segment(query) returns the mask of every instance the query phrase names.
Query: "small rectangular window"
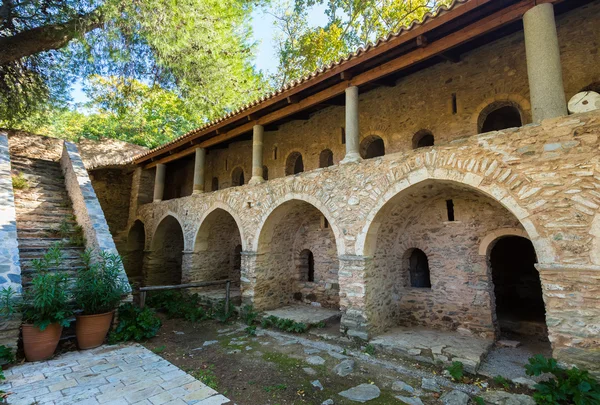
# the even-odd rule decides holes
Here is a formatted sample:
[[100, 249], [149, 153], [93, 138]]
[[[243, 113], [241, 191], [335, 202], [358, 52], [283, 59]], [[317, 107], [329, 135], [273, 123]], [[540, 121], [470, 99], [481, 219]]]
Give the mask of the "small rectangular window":
[[225, 170], [228, 170], [228, 161], [226, 158], [224, 164], [225, 162]]
[[346, 144], [346, 137], [345, 128], [341, 128], [341, 142], [342, 144]]
[[277, 160], [278, 149], [275, 145], [273, 148], [273, 160]]
[[457, 95], [456, 93], [452, 93], [452, 114], [456, 115], [458, 111], [457, 102]]
[[448, 221], [455, 221], [454, 209], [454, 205], [453, 200], [447, 200], [446, 203], [447, 211]]
[[321, 228], [324, 229], [328, 229], [329, 227], [329, 223], [327, 219], [323, 216], [321, 218]]

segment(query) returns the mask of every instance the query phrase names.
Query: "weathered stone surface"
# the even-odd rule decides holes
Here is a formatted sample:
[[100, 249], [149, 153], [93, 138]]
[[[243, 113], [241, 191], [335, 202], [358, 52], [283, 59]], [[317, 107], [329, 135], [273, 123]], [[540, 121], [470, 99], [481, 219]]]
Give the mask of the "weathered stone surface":
[[313, 376], [317, 374], [316, 370], [315, 370], [311, 368], [307, 367], [302, 369], [306, 374]]
[[438, 392], [442, 392], [441, 388], [435, 379], [431, 378], [424, 378], [426, 377], [422, 378], [421, 388], [428, 391]]
[[521, 377], [517, 377], [519, 378], [512, 379], [513, 383], [525, 386], [531, 389], [533, 389], [537, 383], [537, 382], [529, 378]]
[[495, 343], [499, 346], [504, 347], [515, 348], [520, 346], [521, 344], [521, 342], [512, 340], [499, 340]]
[[340, 392], [339, 395], [344, 397], [352, 401], [364, 403], [379, 397], [381, 393], [380, 389], [376, 385], [370, 384], [362, 384], [348, 390]]
[[311, 356], [306, 359], [306, 362], [311, 365], [321, 365], [325, 364], [325, 360], [322, 357], [318, 356]]
[[397, 396], [395, 396], [395, 397], [395, 398], [408, 405], [423, 405], [423, 404], [422, 400], [418, 397]]
[[322, 391], [324, 388], [322, 384], [319, 380], [315, 380], [311, 382], [311, 385], [316, 389]]
[[470, 397], [466, 393], [457, 390], [453, 390], [444, 394], [440, 397], [440, 401], [445, 405], [467, 405], [469, 401]]
[[348, 359], [343, 361], [339, 364], [334, 367], [333, 370], [334, 373], [342, 377], [345, 377], [349, 375], [354, 371], [355, 361], [353, 360]]
[[321, 403], [323, 404], [320, 405], [334, 405], [334, 401], [332, 399], [328, 399]]
[[398, 380], [393, 382], [391, 388], [395, 391], [404, 391], [412, 394], [415, 393], [415, 389], [411, 386], [402, 381]]
[[482, 392], [480, 395], [486, 403], [494, 405], [535, 405], [535, 401], [530, 397], [526, 395], [520, 394], [516, 394], [508, 393], [504, 391], [488, 391], [486, 392]]

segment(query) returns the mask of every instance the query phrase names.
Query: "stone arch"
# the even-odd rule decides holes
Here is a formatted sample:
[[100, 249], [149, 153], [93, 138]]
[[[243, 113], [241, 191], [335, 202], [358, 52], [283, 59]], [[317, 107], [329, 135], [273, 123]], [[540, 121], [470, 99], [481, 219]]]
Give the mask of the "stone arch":
[[130, 283], [140, 282], [143, 275], [143, 271], [144, 253], [146, 241], [146, 233], [144, 224], [141, 220], [136, 219], [130, 228], [128, 233], [125, 256], [123, 259], [123, 264]]
[[361, 157], [364, 159], [369, 159], [377, 157], [385, 156], [385, 143], [382, 137], [373, 134], [366, 137], [361, 141], [359, 149]]
[[304, 172], [305, 168], [302, 154], [298, 151], [293, 151], [286, 158], [285, 172], [285, 176], [298, 174]]
[[247, 240], [245, 235], [245, 231], [243, 227], [242, 222], [236, 212], [232, 207], [225, 203], [220, 201], [216, 201], [211, 204], [210, 208], [201, 216], [197, 227], [194, 231], [194, 245], [193, 249], [195, 250], [197, 241], [202, 225], [208, 217], [216, 211], [219, 210], [226, 212], [235, 222], [238, 230], [240, 234], [242, 249], [244, 251], [246, 251], [248, 247]]
[[326, 149], [322, 151], [321, 150], [319, 157], [319, 168], [325, 168], [333, 165], [334, 164], [333, 159], [333, 153], [330, 149]]
[[500, 108], [507, 107], [512, 107], [517, 109], [520, 115], [521, 121], [521, 125], [525, 125], [531, 122], [531, 106], [529, 100], [517, 94], [501, 94], [488, 98], [477, 107], [471, 119], [472, 125], [474, 126], [476, 133], [480, 134], [484, 123], [489, 114]]
[[306, 195], [298, 193], [290, 193], [273, 202], [267, 207], [258, 224], [256, 233], [249, 247], [255, 252], [259, 252], [259, 239], [267, 220], [278, 207], [289, 201], [298, 200], [309, 204], [313, 206], [322, 213], [333, 232], [335, 237], [338, 255], [343, 255], [347, 252], [343, 240], [343, 234], [335, 222], [331, 222], [334, 218], [329, 208], [318, 199], [310, 195]]
[[232, 170], [231, 175], [231, 183], [232, 187], [241, 186], [245, 184], [245, 180], [244, 171], [242, 167], [238, 166]]
[[[254, 306], [260, 310], [276, 308], [288, 304], [294, 300], [309, 303], [316, 302], [325, 307], [339, 308], [339, 285], [338, 276], [339, 264], [338, 253], [339, 237], [333, 229], [335, 224], [327, 228], [322, 228], [322, 217], [329, 215], [303, 199], [298, 199], [289, 195], [271, 207], [258, 226], [259, 231], [255, 239], [256, 247]], [[301, 276], [301, 252], [312, 251], [314, 263], [314, 283]]]
[[376, 235], [380, 225], [375, 219], [377, 214], [386, 203], [413, 185], [429, 180], [436, 180], [463, 185], [479, 192], [497, 202], [517, 218], [535, 247], [536, 253], [541, 264], [551, 264], [555, 262], [556, 254], [554, 249], [550, 242], [540, 236], [534, 224], [528, 219], [530, 215], [528, 211], [520, 205], [509, 193], [509, 188], [500, 183], [482, 184], [483, 177], [473, 173], [463, 173], [457, 170], [444, 168], [430, 171], [425, 167], [417, 168], [406, 174], [406, 178], [393, 184], [379, 199], [370, 210], [365, 219], [365, 224], [357, 237], [355, 245], [355, 251], [357, 255], [366, 256], [372, 256], [374, 248]]
[[236, 286], [240, 281], [240, 267], [236, 266], [235, 259], [236, 250], [238, 246], [243, 246], [242, 232], [238, 222], [228, 209], [214, 208], [203, 216], [195, 238], [194, 247], [191, 259], [191, 266], [187, 266], [185, 278], [186, 282], [194, 282], [230, 279]]
[[150, 252], [148, 252], [148, 257], [144, 281], [144, 285], [167, 285], [180, 284], [182, 279], [182, 273], [183, 253], [185, 249], [185, 241], [182, 223], [174, 213], [167, 213], [158, 222], [152, 238]]
[[434, 136], [431, 131], [426, 129], [422, 129], [415, 133], [412, 140], [412, 145], [413, 149], [417, 149], [423, 147], [434, 146]]
[[479, 247], [479, 255], [483, 256], [487, 256], [492, 245], [496, 240], [504, 236], [517, 236], [529, 239], [529, 237], [526, 231], [522, 229], [516, 228], [502, 228], [494, 231], [485, 236], [482, 240]]

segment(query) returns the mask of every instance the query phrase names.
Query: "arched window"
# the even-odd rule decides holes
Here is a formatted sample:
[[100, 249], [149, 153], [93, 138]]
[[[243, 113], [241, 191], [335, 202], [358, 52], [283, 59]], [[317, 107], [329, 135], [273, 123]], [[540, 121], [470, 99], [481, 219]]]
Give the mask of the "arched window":
[[232, 175], [232, 186], [239, 186], [244, 185], [245, 182], [243, 169], [241, 167], [237, 167], [233, 170]]
[[497, 131], [510, 128], [523, 126], [522, 114], [517, 104], [509, 101], [493, 103], [483, 109], [478, 119], [479, 133], [485, 133], [493, 131]]
[[367, 137], [361, 142], [360, 149], [360, 154], [363, 159], [369, 159], [386, 155], [385, 154], [385, 146], [382, 138], [376, 135], [372, 135]]
[[319, 167], [322, 168], [328, 167], [333, 165], [333, 153], [330, 149], [325, 149], [320, 153], [319, 160]]
[[315, 282], [314, 259], [313, 253], [310, 250], [306, 249], [301, 251], [299, 255], [299, 263], [298, 267], [300, 274], [300, 281]]
[[418, 148], [434, 146], [434, 137], [430, 130], [419, 130], [414, 136], [412, 141], [413, 149], [418, 149]]
[[219, 182], [217, 177], [213, 177], [212, 180], [211, 187], [211, 191], [217, 191], [219, 188]]
[[420, 288], [431, 288], [430, 273], [428, 259], [425, 253], [422, 250], [414, 248], [407, 252], [408, 258], [410, 285], [411, 287]]
[[285, 170], [286, 175], [294, 175], [303, 172], [304, 168], [302, 156], [299, 152], [292, 152], [288, 157], [286, 163], [286, 172]]
[[268, 168], [267, 166], [263, 166], [263, 178], [264, 180], [268, 180], [268, 177], [269, 173]]

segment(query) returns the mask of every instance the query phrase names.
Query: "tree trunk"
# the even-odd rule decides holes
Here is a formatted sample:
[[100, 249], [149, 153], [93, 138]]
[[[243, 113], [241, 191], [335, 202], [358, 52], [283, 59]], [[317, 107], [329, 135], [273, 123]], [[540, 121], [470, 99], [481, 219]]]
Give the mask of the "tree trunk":
[[25, 57], [41, 52], [63, 48], [70, 41], [78, 35], [92, 30], [102, 25], [102, 20], [99, 14], [97, 12], [78, 16], [65, 23], [38, 27], [25, 31], [21, 32], [9, 37], [0, 37], [0, 66], [17, 61]]

